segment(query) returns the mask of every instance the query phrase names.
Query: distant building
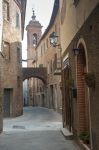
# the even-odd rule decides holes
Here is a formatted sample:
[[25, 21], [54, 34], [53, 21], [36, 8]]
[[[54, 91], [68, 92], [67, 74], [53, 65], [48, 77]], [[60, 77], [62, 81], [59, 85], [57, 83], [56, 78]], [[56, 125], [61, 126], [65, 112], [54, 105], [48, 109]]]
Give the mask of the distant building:
[[[27, 63], [27, 67], [36, 67], [36, 62], [37, 56], [36, 51], [35, 49], [41, 37], [42, 33], [41, 28], [42, 30], [42, 27], [40, 23], [38, 23], [40, 22], [36, 20], [36, 18], [34, 10], [33, 11], [32, 20], [30, 20], [30, 21], [26, 28], [27, 32], [27, 61], [28, 59]], [[28, 81], [29, 98], [29, 105], [34, 105], [34, 101], [33, 103], [34, 97], [34, 92], [33, 94], [34, 89], [32, 88], [35, 88], [35, 80], [34, 78], [30, 78]]]

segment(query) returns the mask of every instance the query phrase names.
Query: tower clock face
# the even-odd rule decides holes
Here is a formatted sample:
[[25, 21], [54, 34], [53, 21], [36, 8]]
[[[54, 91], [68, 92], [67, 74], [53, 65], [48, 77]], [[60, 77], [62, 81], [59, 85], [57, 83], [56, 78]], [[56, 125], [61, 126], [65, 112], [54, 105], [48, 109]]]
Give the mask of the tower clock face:
[[61, 13], [61, 24], [65, 23], [64, 22], [65, 17], [66, 13], [66, 0], [63, 0], [62, 4]]

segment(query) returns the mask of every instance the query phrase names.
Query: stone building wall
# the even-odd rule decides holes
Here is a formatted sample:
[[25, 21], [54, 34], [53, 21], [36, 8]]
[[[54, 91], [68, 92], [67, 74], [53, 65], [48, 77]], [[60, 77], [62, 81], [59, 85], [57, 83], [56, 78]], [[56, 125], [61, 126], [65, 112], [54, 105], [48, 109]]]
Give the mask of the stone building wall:
[[[7, 108], [6, 100], [7, 101], [6, 97], [9, 91], [10, 97], [10, 106], [8, 106], [10, 110], [10, 114], [7, 116], [17, 116], [22, 114], [23, 110], [23, 105], [22, 88], [22, 51], [21, 42], [22, 38], [21, 31], [21, 9], [17, 3], [13, 0], [8, 0], [9, 10], [9, 18], [7, 21], [4, 16], [3, 36], [3, 49], [2, 53], [4, 57], [3, 59], [3, 63], [2, 64], [4, 72], [3, 77], [2, 87], [3, 89], [3, 104], [6, 105], [5, 107], [4, 105], [4, 116], [6, 116], [5, 112]], [[17, 23], [17, 14], [18, 16], [18, 26]], [[8, 50], [6, 44], [8, 44]], [[7, 93], [5, 93], [6, 91]], [[3, 11], [4, 13], [4, 10]]]
[[[55, 72], [54, 67], [54, 60], [56, 53], [57, 55], [57, 57], [60, 61], [60, 49], [57, 45], [57, 47], [53, 47], [50, 43], [50, 42], [49, 38], [51, 33], [54, 32], [56, 32], [59, 36], [60, 34], [60, 30], [59, 25], [60, 19], [59, 12], [57, 12], [57, 15], [55, 14], [52, 15], [56, 15], [55, 20], [54, 19], [53, 23], [50, 28], [41, 39], [38, 45], [37, 46], [36, 50], [37, 52], [37, 67], [46, 67], [47, 69], [47, 87], [45, 87], [46, 91], [45, 89], [44, 94], [46, 99], [45, 100], [45, 104], [44, 106], [49, 108], [57, 110], [59, 112], [61, 112], [62, 104], [62, 98], [60, 86], [61, 80], [61, 75], [54, 75]], [[43, 83], [39, 82], [38, 83], [38, 87], [41, 86], [41, 89], [43, 85], [44, 87]], [[40, 93], [39, 93], [40, 95], [42, 94]]]

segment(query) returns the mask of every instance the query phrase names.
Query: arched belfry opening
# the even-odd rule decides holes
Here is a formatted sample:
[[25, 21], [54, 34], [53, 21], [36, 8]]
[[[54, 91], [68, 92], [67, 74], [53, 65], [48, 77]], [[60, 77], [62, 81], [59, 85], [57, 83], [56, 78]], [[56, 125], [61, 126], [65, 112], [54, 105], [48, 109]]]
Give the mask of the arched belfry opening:
[[34, 32], [32, 41], [33, 43], [33, 47], [36, 47], [38, 41], [37, 36], [36, 32], [35, 34]]

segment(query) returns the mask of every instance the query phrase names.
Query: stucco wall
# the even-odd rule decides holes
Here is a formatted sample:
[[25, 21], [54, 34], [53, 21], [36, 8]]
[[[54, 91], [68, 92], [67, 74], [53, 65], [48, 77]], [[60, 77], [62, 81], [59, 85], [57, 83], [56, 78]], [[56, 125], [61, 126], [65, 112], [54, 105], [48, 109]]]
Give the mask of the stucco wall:
[[[95, 1], [91, 0], [92, 1], [86, 0], [80, 0], [77, 6], [75, 7], [73, 0], [67, 0], [66, 3], [66, 11], [63, 12], [64, 16], [64, 20], [62, 24], [60, 26], [61, 36], [61, 40], [62, 52], [64, 52], [70, 43], [73, 38], [79, 30], [90, 14], [97, 4], [98, 4], [99, 0], [93, 0]], [[62, 12], [61, 8], [63, 8], [62, 6], [63, 0], [61, 0], [60, 3], [60, 12]]]

